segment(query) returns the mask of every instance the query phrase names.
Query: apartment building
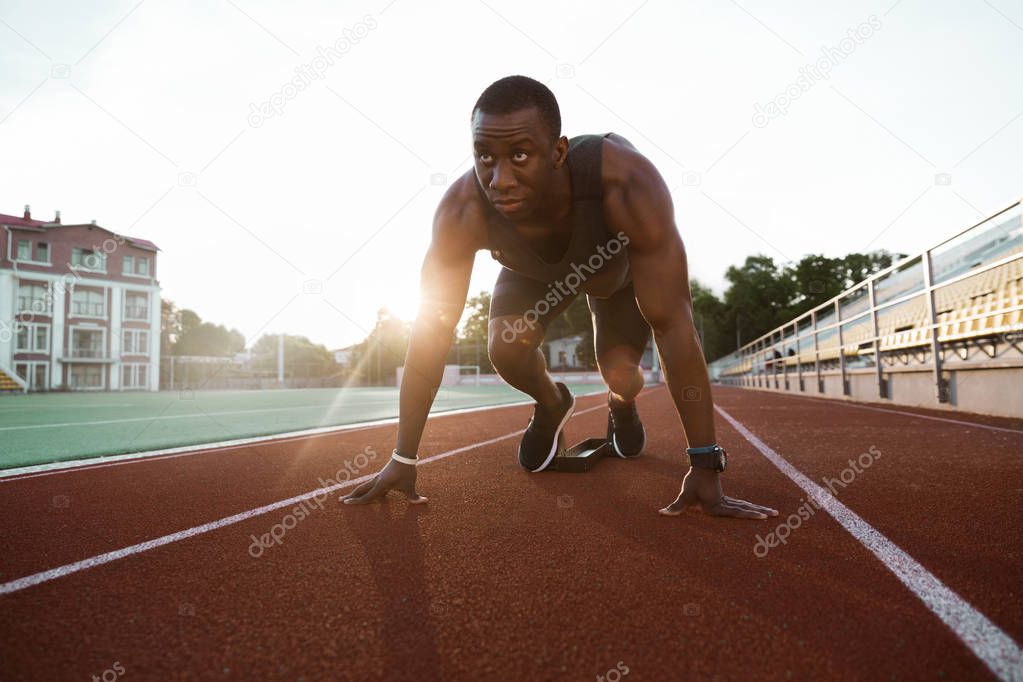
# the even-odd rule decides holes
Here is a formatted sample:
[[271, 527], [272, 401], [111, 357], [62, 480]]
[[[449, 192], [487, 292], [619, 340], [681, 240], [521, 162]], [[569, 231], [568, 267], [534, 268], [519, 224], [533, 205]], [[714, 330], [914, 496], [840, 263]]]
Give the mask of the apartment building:
[[22, 217], [0, 214], [0, 388], [13, 382], [23, 390], [157, 390], [159, 381], [161, 302], [156, 266], [158, 248], [150, 241], [120, 235], [96, 224], [61, 224], [59, 211], [51, 222], [33, 219], [28, 205]]

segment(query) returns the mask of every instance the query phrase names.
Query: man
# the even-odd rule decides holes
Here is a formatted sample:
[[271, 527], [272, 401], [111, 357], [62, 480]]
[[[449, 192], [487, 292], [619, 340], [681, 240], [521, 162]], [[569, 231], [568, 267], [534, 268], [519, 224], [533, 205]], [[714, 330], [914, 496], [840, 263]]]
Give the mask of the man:
[[585, 293], [593, 316], [597, 364], [609, 390], [609, 435], [616, 455], [627, 459], [641, 455], [646, 437], [634, 403], [644, 383], [639, 361], [653, 331], [670, 391], [688, 439], [689, 468], [676, 501], [659, 512], [672, 517], [693, 506], [711, 515], [762, 519], [778, 514], [773, 509], [723, 496], [719, 480], [726, 454], [716, 444], [709, 378], [693, 320], [684, 247], [675, 225], [671, 195], [657, 170], [629, 141], [615, 134], [562, 137], [559, 107], [552, 92], [540, 82], [518, 75], [494, 82], [482, 93], [471, 114], [475, 167], [451, 185], [436, 210], [431, 243], [422, 267], [422, 300], [408, 350], [400, 394], [397, 448], [382, 472], [341, 499], [346, 503], [367, 503], [398, 489], [414, 504], [427, 501], [416, 490], [416, 452], [443, 370], [443, 365], [466, 300], [475, 253], [486, 248], [503, 266], [492, 295], [487, 346], [493, 365], [505, 382], [535, 398], [534, 414], [519, 445], [519, 463], [534, 473], [550, 467], [575, 403], [565, 384], [552, 382], [540, 346], [547, 325], [565, 310], [579, 292]]

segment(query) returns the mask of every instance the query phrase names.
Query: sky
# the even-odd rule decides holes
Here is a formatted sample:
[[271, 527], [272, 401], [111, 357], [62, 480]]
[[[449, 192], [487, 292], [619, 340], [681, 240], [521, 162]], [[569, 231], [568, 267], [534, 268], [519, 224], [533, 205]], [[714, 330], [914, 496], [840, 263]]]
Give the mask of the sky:
[[[48, 220], [60, 209], [64, 223], [97, 222], [113, 231], [154, 241], [161, 249], [157, 270], [164, 297], [208, 320], [241, 330], [251, 345], [264, 333], [301, 334], [332, 349], [357, 342], [369, 332], [382, 306], [409, 320], [417, 304], [419, 271], [437, 204], [448, 184], [471, 167], [470, 110], [483, 88], [500, 77], [521, 73], [548, 83], [560, 102], [564, 135], [619, 132], [653, 161], [672, 190], [677, 225], [686, 245], [691, 277], [722, 294], [726, 269], [759, 252], [784, 263], [814, 252], [832, 256], [879, 248], [915, 254], [1023, 198], [1023, 0], [812, 2], [634, 0], [627, 2], [364, 1], [162, 0], [94, 1], [0, 0], [0, 213], [17, 214], [29, 203], [34, 217]], [[484, 250], [478, 256], [469, 293], [492, 289], [499, 267]]]

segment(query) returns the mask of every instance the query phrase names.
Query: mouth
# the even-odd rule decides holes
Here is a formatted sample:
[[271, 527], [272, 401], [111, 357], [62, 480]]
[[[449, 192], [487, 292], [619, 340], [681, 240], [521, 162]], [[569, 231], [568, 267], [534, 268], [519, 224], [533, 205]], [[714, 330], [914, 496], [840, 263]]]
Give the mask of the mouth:
[[514, 213], [520, 211], [524, 206], [524, 200], [502, 199], [492, 201], [496, 209], [504, 213]]

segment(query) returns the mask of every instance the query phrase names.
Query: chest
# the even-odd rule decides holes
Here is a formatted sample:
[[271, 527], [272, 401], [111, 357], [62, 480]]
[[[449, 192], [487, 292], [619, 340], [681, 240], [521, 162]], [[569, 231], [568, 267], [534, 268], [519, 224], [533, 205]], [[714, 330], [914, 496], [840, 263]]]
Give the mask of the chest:
[[560, 221], [554, 224], [531, 226], [515, 226], [514, 232], [528, 250], [545, 262], [552, 264], [560, 262], [572, 244], [573, 230], [571, 221]]

